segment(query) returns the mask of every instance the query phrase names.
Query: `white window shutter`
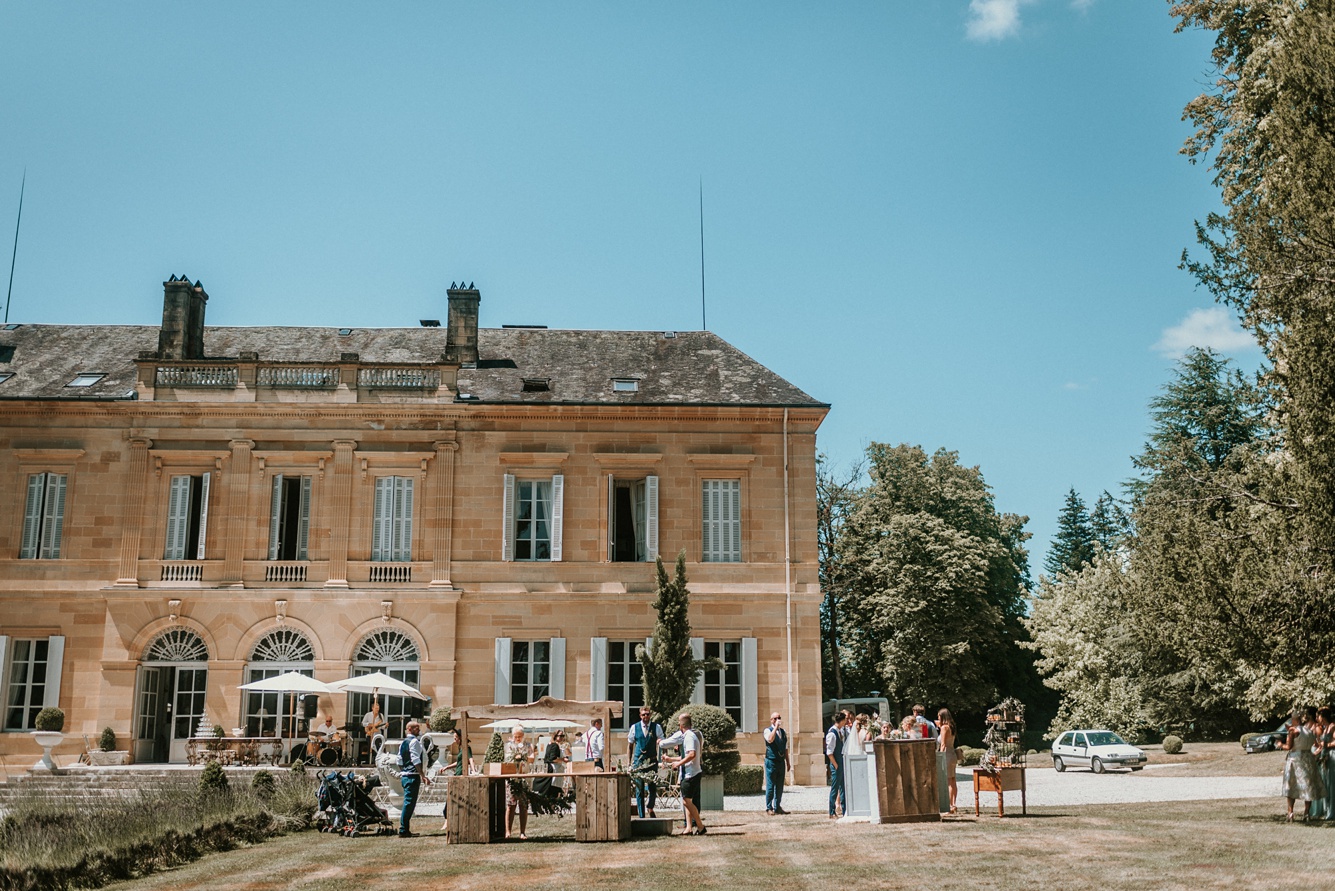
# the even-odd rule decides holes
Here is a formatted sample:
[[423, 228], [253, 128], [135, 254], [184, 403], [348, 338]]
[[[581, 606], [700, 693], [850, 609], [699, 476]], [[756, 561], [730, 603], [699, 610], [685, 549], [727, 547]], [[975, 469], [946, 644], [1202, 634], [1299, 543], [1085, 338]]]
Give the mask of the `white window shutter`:
[[511, 638], [502, 638], [498, 637], [495, 641], [495, 677], [494, 690], [495, 704], [502, 705], [511, 704]]
[[717, 531], [718, 527], [718, 500], [717, 481], [705, 480], [702, 484], [701, 516], [702, 524], [701, 534], [702, 540], [702, 562], [715, 562], [719, 560]]
[[502, 561], [513, 561], [515, 549], [515, 476], [511, 474], [505, 474], [503, 478], [503, 522]]
[[648, 475], [645, 480], [645, 538], [646, 554], [645, 559], [652, 562], [657, 558], [659, 551], [658, 539], [659, 535], [658, 509], [659, 495], [659, 478], [655, 475]]
[[283, 476], [279, 474], [274, 474], [271, 484], [271, 516], [268, 552], [268, 560], [279, 560], [279, 535], [282, 518], [282, 508]]
[[607, 478], [607, 508], [606, 513], [607, 535], [607, 561], [612, 562], [615, 558], [615, 538], [616, 534], [615, 527], [616, 512], [615, 507], [615, 475], [609, 474]]
[[296, 560], [308, 560], [309, 531], [310, 527], [310, 508], [312, 485], [312, 476], [302, 476], [301, 480], [299, 514], [299, 523], [297, 533], [297, 545]]
[[0, 702], [8, 703], [8, 696], [7, 683], [10, 672], [7, 659], [9, 644], [9, 636], [5, 635], [0, 635]]
[[741, 562], [740, 480], [724, 481], [723, 494], [724, 514], [722, 518], [723, 536], [722, 559], [732, 562]]
[[[704, 681], [704, 673], [701, 672], [692, 691], [690, 704], [705, 704]], [[702, 660], [705, 654], [704, 639], [692, 637], [689, 642], [692, 658], [696, 660]]]
[[551, 562], [562, 562], [563, 515], [563, 503], [564, 475], [556, 474], [551, 478], [552, 492], [551, 517]]
[[741, 641], [741, 724], [740, 731], [749, 733], [756, 732], [758, 728], [758, 664], [757, 639], [744, 637]]
[[608, 650], [608, 637], [595, 637], [590, 639], [590, 674], [589, 701], [604, 701], [606, 697]]
[[46, 487], [40, 556], [44, 559], [54, 559], [60, 556], [64, 508], [67, 477], [63, 474], [48, 473]]
[[385, 562], [390, 560], [390, 551], [392, 536], [393, 478], [379, 477], [375, 483], [373, 510], [372, 550], [371, 559], [376, 562]]
[[63, 663], [63, 656], [65, 645], [65, 636], [56, 635], [48, 638], [48, 651], [46, 680], [44, 698], [44, 707], [58, 707]]
[[37, 559], [40, 539], [42, 498], [46, 482], [46, 473], [40, 473], [29, 476], [25, 503], [23, 532], [21, 541], [20, 558], [27, 559]]
[[410, 562], [412, 549], [414, 480], [406, 477], [396, 477], [395, 496], [394, 538], [393, 561], [398, 562]]
[[187, 475], [171, 476], [169, 491], [168, 512], [164, 558], [168, 560], [185, 560], [185, 545], [188, 528], [191, 477]]
[[566, 650], [566, 640], [563, 636], [549, 639], [549, 695], [556, 699], [565, 699]]
[[[211, 473], [206, 471], [201, 475], [200, 482], [199, 533], [195, 559], [202, 560], [206, 558], [206, 546]], [[187, 498], [187, 524], [188, 522], [188, 511], [189, 501]]]

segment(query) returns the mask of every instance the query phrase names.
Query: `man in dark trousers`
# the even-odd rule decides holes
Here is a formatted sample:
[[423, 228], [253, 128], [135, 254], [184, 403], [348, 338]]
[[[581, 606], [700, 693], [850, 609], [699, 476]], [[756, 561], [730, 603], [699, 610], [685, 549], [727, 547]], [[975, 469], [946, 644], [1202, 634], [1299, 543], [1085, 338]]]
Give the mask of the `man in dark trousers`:
[[425, 753], [419, 737], [420, 724], [414, 720], [408, 723], [406, 727], [407, 736], [400, 745], [399, 753], [401, 766], [400, 778], [403, 790], [403, 802], [398, 836], [402, 838], [414, 837], [410, 829], [410, 825], [422, 783], [430, 784], [430, 780], [425, 774]]
[[764, 730], [765, 752], [764, 770], [765, 774], [765, 793], [766, 813], [771, 815], [788, 813], [781, 806], [786, 774], [791, 768], [788, 750], [788, 736], [782, 725], [781, 715], [776, 711], [771, 717], [770, 725]]
[[[651, 767], [656, 771], [659, 760], [659, 750], [658, 743], [665, 735], [661, 725], [652, 721], [652, 713], [649, 707], [643, 705], [640, 709], [640, 721], [633, 725], [628, 735], [629, 764], [633, 773], [642, 770], [646, 772]], [[656, 784], [653, 778], [644, 778], [635, 775], [634, 780], [637, 797], [637, 812], [640, 817], [655, 817], [654, 807], [656, 802]]]
[[839, 816], [839, 809], [847, 810], [843, 786], [843, 776], [844, 758], [843, 753], [845, 726], [848, 713], [842, 710], [835, 714], [833, 724], [826, 734], [824, 748], [830, 775], [829, 817], [833, 819]]

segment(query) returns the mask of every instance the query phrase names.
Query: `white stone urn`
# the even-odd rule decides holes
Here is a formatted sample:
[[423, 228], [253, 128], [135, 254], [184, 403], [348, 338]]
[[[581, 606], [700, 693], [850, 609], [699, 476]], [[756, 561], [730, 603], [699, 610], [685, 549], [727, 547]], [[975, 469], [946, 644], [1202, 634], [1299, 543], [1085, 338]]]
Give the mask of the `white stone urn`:
[[433, 773], [444, 769], [449, 756], [449, 749], [454, 743], [455, 735], [454, 731], [434, 732], [424, 734], [436, 748], [436, 760]]
[[63, 732], [55, 731], [33, 731], [32, 735], [37, 743], [43, 750], [43, 755], [34, 766], [35, 770], [56, 771], [56, 766], [51, 756], [52, 749], [57, 746], [64, 740], [65, 736]]

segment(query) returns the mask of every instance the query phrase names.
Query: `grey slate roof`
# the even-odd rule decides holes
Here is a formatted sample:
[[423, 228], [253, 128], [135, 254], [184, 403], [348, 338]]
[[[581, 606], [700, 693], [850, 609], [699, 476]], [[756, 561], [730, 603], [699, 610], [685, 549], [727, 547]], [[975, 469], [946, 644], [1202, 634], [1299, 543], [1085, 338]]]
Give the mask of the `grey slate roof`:
[[[457, 391], [483, 403], [647, 404], [825, 407], [816, 400], [710, 332], [691, 331], [675, 333], [484, 328], [479, 330], [479, 361], [476, 368], [460, 368]], [[158, 349], [158, 326], [75, 326], [23, 324], [13, 330], [0, 330], [0, 360], [13, 348], [9, 361], [0, 361], [0, 376], [14, 374], [0, 385], [0, 399], [132, 399], [136, 372], [133, 360], [142, 352]], [[439, 361], [446, 346], [446, 328], [357, 328], [342, 336], [336, 328], [294, 327], [205, 327], [206, 356], [235, 359], [241, 351], [256, 352], [262, 362], [338, 362], [342, 353], [358, 353], [362, 364]], [[96, 372], [107, 376], [91, 387], [73, 388], [66, 385], [78, 374]], [[613, 377], [639, 380], [637, 393], [615, 393], [612, 388]], [[550, 390], [525, 392], [524, 379], [548, 379]]]

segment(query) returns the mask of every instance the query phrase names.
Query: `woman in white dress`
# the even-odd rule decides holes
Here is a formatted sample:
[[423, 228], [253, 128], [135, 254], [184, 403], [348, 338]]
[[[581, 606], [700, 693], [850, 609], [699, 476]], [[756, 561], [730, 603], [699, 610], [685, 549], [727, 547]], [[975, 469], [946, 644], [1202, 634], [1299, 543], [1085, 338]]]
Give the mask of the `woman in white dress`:
[[[517, 812], [519, 817], [520, 831], [519, 838], [525, 841], [528, 811], [527, 788], [522, 780], [515, 779], [506, 781], [506, 795], [507, 813], [505, 838], [509, 838], [512, 834], [514, 820]], [[515, 726], [510, 739], [505, 742], [504, 758], [506, 762], [517, 764], [520, 772], [527, 772], [533, 759], [533, 746], [525, 740], [525, 732], [522, 726]]]
[[1287, 821], [1292, 822], [1294, 818], [1294, 806], [1297, 799], [1304, 802], [1302, 820], [1307, 821], [1310, 802], [1325, 798], [1325, 788], [1313, 749], [1318, 739], [1315, 708], [1294, 708], [1290, 718], [1287, 737], [1283, 746], [1288, 752], [1283, 769], [1283, 793], [1287, 800]]

